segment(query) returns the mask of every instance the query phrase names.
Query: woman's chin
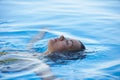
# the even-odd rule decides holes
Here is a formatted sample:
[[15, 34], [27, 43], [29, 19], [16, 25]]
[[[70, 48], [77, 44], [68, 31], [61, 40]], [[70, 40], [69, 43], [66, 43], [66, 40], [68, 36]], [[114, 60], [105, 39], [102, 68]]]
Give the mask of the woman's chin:
[[50, 45], [54, 42], [53, 41], [51, 38], [48, 42], [48, 45]]

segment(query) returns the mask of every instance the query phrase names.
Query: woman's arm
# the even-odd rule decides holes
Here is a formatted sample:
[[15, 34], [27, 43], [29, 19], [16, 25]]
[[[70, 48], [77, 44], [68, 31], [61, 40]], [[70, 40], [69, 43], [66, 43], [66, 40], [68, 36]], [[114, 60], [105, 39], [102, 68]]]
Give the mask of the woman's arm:
[[[31, 50], [35, 42], [36, 42], [42, 39], [44, 36], [46, 32], [44, 30], [40, 30], [40, 32], [36, 35], [33, 37], [32, 38], [29, 42], [27, 46], [27, 49], [30, 50]], [[45, 29], [47, 28], [42, 28]]]
[[37, 76], [41, 76], [39, 77], [43, 80], [64, 80], [59, 78], [58, 78], [52, 73], [50, 68], [49, 65], [45, 64], [44, 62], [40, 61], [40, 67], [36, 70], [34, 71]]

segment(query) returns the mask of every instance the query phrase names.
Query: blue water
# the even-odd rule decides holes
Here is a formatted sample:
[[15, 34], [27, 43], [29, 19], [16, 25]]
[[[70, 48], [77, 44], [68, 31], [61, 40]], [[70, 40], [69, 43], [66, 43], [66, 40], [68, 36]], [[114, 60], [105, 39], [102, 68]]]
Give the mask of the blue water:
[[[46, 32], [47, 32], [43, 38], [34, 44], [33, 48], [38, 52], [43, 52], [46, 50], [47, 46], [47, 41], [51, 38], [57, 37], [61, 35], [63, 35], [67, 37], [74, 38], [82, 41], [85, 45], [87, 49], [86, 52], [87, 52], [87, 56], [83, 60], [79, 60], [71, 61], [67, 64], [62, 65], [58, 64], [51, 66], [50, 67], [52, 71], [56, 76], [65, 80], [120, 80], [120, 41], [119, 37], [120, 33], [120, 1], [118, 0], [28, 0], [0, 0], [0, 51], [11, 50], [19, 50], [21, 51], [26, 50], [26, 46], [32, 38], [33, 37], [39, 33], [43, 28], [47, 28]], [[26, 69], [25, 71], [13, 73], [1, 73], [0, 71], [0, 78], [3, 80], [40, 80], [38, 76], [32, 72], [33, 71], [29, 72], [28, 73]]]

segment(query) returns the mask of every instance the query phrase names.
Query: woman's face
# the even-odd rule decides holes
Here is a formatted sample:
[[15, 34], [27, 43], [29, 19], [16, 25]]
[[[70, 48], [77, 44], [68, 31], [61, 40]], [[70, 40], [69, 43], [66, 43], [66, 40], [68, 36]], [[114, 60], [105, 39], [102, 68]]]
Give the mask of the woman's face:
[[48, 49], [50, 52], [61, 51], [77, 51], [81, 50], [82, 46], [81, 48], [81, 44], [78, 40], [65, 38], [64, 36], [60, 36], [59, 38], [51, 39], [49, 40], [48, 45]]

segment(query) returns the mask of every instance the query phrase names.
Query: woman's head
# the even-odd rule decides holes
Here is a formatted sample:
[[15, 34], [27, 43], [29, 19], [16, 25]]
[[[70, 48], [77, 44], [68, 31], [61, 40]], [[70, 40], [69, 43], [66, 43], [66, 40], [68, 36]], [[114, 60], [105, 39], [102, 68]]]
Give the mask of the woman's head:
[[60, 38], [51, 39], [49, 40], [48, 45], [48, 51], [52, 53], [53, 52], [65, 52], [65, 51], [70, 52], [77, 51], [75, 52], [79, 51], [83, 51], [85, 48], [85, 46], [81, 43], [83, 42], [79, 42], [81, 41], [74, 39], [66, 38], [63, 36], [58, 37]]

